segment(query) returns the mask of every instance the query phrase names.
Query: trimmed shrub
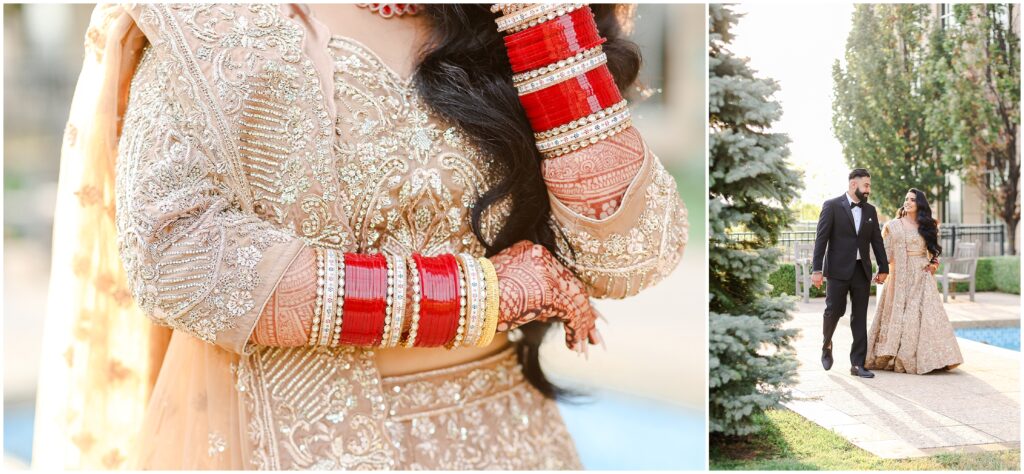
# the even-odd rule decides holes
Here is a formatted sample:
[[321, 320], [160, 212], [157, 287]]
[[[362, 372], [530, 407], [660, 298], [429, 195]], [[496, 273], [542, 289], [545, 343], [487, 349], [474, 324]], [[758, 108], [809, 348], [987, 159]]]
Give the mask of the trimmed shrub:
[[1010, 257], [1001, 257], [992, 259], [992, 273], [996, 291], [1015, 294], [1020, 294], [1020, 281], [1021, 277], [1020, 273], [1021, 269], [1019, 256], [1014, 256]]

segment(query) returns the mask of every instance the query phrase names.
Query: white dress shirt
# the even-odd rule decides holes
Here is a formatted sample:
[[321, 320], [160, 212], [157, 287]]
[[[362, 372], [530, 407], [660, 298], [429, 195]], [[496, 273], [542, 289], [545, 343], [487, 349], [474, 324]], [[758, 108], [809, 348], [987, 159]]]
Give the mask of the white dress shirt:
[[[852, 207], [851, 211], [853, 215], [855, 225], [855, 229], [858, 235], [861, 226], [862, 212], [862, 207]], [[847, 197], [849, 205], [852, 206], [853, 202], [851, 197], [848, 192], [844, 195]], [[858, 247], [857, 252], [857, 260], [861, 260], [861, 256]]]

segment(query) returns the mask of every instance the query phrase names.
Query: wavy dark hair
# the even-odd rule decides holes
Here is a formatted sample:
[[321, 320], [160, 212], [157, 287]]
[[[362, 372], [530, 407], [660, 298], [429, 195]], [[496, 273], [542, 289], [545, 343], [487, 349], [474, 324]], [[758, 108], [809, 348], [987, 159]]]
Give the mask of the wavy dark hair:
[[[932, 217], [932, 211], [924, 193], [920, 190], [916, 188], [910, 188], [908, 192], [914, 193], [917, 210], [917, 214], [918, 232], [924, 240], [928, 251], [931, 255], [933, 259], [939, 257], [942, 252], [942, 248], [938, 241], [938, 221]], [[899, 217], [903, 217], [906, 211], [901, 207], [898, 213]]]
[[[489, 257], [521, 240], [530, 240], [555, 253], [557, 236], [549, 225], [550, 203], [540, 167], [542, 157], [536, 149], [534, 135], [512, 82], [512, 70], [506, 55], [502, 34], [496, 31], [495, 16], [486, 4], [429, 4], [423, 11], [431, 23], [431, 34], [420, 55], [414, 78], [418, 94], [435, 112], [459, 125], [471, 140], [501, 171], [501, 179], [478, 199], [472, 209], [472, 229], [484, 246]], [[636, 81], [641, 62], [639, 46], [623, 37], [624, 31], [630, 27], [635, 7], [619, 4], [595, 4], [590, 6], [600, 33], [608, 40], [602, 46], [607, 56], [607, 64], [622, 94]], [[518, 360], [522, 364], [525, 378], [547, 398], [567, 399], [579, 394], [557, 386], [548, 380], [540, 366], [538, 349], [551, 323], [532, 322], [520, 327], [523, 337], [515, 342]], [[511, 203], [510, 214], [492, 242], [488, 242], [481, 232], [481, 215], [489, 207], [506, 199]]]

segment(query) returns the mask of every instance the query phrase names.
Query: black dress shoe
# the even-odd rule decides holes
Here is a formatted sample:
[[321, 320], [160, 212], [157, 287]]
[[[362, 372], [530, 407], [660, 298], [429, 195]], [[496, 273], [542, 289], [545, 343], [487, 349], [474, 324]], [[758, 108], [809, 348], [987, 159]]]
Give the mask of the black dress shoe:
[[833, 364], [832, 347], [831, 341], [827, 348], [822, 349], [821, 361], [823, 366], [824, 370], [829, 371]]
[[874, 374], [866, 369], [860, 366], [852, 366], [850, 370], [851, 375], [858, 376], [864, 378], [873, 378]]

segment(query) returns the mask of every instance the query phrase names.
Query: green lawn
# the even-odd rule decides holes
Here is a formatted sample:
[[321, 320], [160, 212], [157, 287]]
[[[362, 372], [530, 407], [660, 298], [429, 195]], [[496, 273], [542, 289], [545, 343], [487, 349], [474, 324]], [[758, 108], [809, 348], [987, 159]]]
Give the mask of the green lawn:
[[1020, 449], [980, 453], [942, 454], [924, 458], [893, 460], [879, 458], [855, 446], [836, 434], [809, 421], [792, 411], [780, 409], [770, 411], [759, 417], [765, 429], [757, 435], [740, 439], [712, 437], [710, 445], [710, 466], [712, 470], [955, 470], [1020, 470]]

